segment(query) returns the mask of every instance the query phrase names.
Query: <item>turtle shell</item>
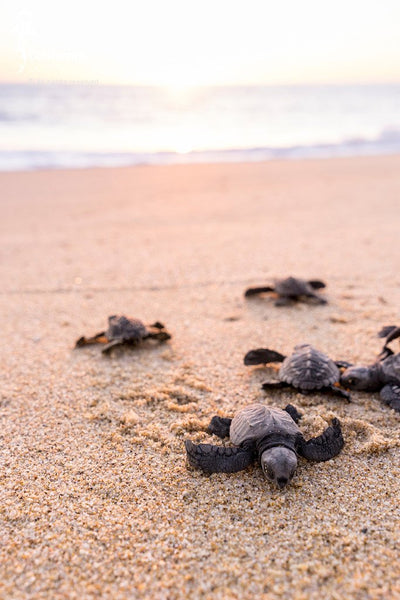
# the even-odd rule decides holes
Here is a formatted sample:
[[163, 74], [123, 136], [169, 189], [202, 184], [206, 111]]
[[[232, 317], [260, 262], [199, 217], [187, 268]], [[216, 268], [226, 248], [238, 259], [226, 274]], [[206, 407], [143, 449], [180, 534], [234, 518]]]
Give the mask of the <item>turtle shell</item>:
[[323, 353], [317, 350], [308, 344], [304, 344], [296, 346], [293, 353], [283, 361], [282, 365], [279, 371], [279, 376], [280, 380], [289, 384], [296, 388], [307, 390], [319, 389], [333, 384], [339, 380], [340, 372], [335, 363], [327, 356]]
[[400, 384], [400, 353], [391, 355], [381, 362], [380, 364], [384, 379], [384, 383], [391, 383], [391, 382]]
[[109, 326], [106, 335], [109, 340], [120, 339], [133, 342], [141, 340], [147, 334], [147, 330], [144, 324], [140, 320], [123, 316], [110, 316], [108, 318]]
[[275, 281], [275, 290], [278, 294], [286, 296], [297, 296], [306, 295], [311, 292], [313, 293], [311, 286], [304, 280], [292, 277], [288, 277], [288, 278], [280, 280]]
[[242, 444], [246, 440], [256, 440], [261, 438], [268, 434], [295, 435], [299, 433], [300, 429], [287, 412], [279, 408], [266, 406], [259, 403], [255, 403], [248, 406], [239, 411], [233, 419], [230, 428], [230, 439], [233, 444], [238, 445]]

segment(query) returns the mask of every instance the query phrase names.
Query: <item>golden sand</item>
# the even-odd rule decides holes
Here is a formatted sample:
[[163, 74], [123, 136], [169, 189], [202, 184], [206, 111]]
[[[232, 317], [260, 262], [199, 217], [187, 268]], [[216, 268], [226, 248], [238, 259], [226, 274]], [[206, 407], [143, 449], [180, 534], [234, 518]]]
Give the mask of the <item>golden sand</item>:
[[[266, 599], [400, 599], [400, 415], [380, 403], [378, 394], [352, 393], [352, 404], [330, 396], [281, 391], [266, 396], [260, 389], [261, 382], [274, 376], [273, 369], [243, 367], [243, 355], [250, 349], [266, 345], [287, 355], [297, 343], [309, 342], [335, 359], [372, 363], [382, 343], [376, 336], [382, 325], [400, 324], [399, 224], [400, 220], [400, 157], [388, 157], [232, 165], [206, 165], [11, 174], [0, 174], [3, 340], [1, 362], [0, 598], [74, 599]], [[282, 407], [292, 402], [305, 414], [300, 425], [306, 437], [320, 433], [334, 414], [341, 420], [346, 442], [343, 452], [330, 462], [314, 464], [302, 460], [292, 484], [282, 491], [272, 488], [256, 465], [240, 473], [207, 475], [186, 468], [183, 440], [212, 441], [204, 431], [212, 414], [231, 416], [239, 407], [257, 400]], [[76, 338], [103, 330], [108, 314], [133, 315], [147, 322], [162, 321], [174, 336], [170, 343], [102, 355], [99, 346], [73, 350]], [[287, 274], [326, 280], [327, 306], [296, 305], [277, 309], [270, 298], [243, 299], [244, 289]]]

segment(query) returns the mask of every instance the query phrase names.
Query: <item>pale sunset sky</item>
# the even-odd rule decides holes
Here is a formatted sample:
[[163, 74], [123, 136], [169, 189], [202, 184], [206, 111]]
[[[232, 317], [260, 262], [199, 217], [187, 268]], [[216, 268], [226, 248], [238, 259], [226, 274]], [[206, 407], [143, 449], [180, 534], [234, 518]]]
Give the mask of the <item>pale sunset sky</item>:
[[107, 4], [92, 0], [37, 0], [26, 2], [16, 0], [0, 4], [0, 82], [55, 81], [96, 81], [100, 83], [184, 86], [188, 85], [247, 84], [364, 83], [400, 82], [400, 0], [272, 0], [132, 0], [128, 1], [116, 0]]

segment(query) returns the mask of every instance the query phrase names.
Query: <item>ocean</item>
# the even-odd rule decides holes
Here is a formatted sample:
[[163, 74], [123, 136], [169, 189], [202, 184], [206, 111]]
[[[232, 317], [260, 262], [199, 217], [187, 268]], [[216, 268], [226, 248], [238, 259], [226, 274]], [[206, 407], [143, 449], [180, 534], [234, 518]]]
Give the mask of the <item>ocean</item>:
[[190, 88], [168, 87], [110, 86], [95, 84], [31, 83], [27, 84], [0, 84], [0, 170], [7, 171], [55, 168], [75, 168], [178, 163], [253, 161], [281, 159], [391, 154], [400, 152], [400, 84], [375, 85], [277, 86], [221, 86]]

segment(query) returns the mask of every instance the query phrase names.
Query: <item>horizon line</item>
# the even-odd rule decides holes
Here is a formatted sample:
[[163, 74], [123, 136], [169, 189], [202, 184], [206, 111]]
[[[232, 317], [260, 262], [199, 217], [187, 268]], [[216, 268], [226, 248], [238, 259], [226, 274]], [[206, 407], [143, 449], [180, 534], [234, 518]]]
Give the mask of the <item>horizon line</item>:
[[272, 83], [262, 82], [256, 83], [252, 82], [222, 83], [177, 84], [165, 83], [134, 83], [120, 82], [122, 83], [101, 81], [97, 79], [63, 79], [31, 78], [27, 80], [4, 80], [0, 79], [0, 85], [94, 85], [112, 87], [130, 87], [153, 88], [192, 88], [245, 87], [307, 87], [324, 86], [328, 87], [351, 86], [359, 86], [400, 85], [400, 78], [395, 80], [375, 81], [357, 81], [353, 82], [349, 81], [311, 82], [276, 82]]

